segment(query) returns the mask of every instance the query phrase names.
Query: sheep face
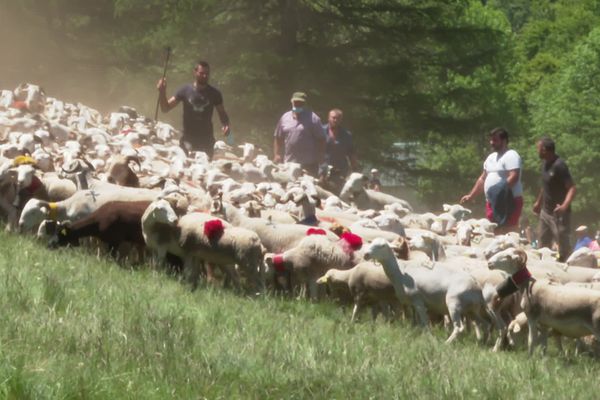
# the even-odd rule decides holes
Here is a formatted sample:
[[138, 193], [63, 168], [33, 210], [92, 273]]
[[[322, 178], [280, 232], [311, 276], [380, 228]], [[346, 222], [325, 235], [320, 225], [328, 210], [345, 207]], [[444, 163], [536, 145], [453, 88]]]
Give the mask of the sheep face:
[[512, 275], [517, 272], [524, 267], [525, 267], [527, 259], [526, 253], [522, 250], [513, 248], [509, 248], [499, 252], [491, 257], [488, 261], [488, 268], [494, 270], [496, 269], [504, 271]]
[[[54, 233], [50, 237], [48, 241], [48, 247], [53, 248], [69, 246], [79, 246], [79, 240], [76, 238], [72, 238], [70, 224], [67, 220], [67, 222], [57, 222], [54, 228]], [[52, 224], [46, 226], [51, 228]]]
[[363, 254], [364, 259], [368, 261], [371, 260], [377, 260], [379, 261], [389, 259], [395, 256], [389, 244], [385, 239], [381, 238], [377, 238], [370, 243], [367, 247]]
[[572, 253], [566, 261], [566, 264], [570, 266], [579, 266], [593, 268], [597, 268], [598, 266], [597, 258], [596, 257], [592, 250], [586, 247], [582, 247]]
[[494, 255], [506, 249], [510, 248], [514, 248], [518, 247], [518, 243], [510, 236], [504, 235], [506, 236], [499, 236], [492, 241], [486, 248], [484, 251], [484, 255], [486, 259], [490, 259]]
[[25, 164], [26, 165], [21, 165], [17, 167], [17, 186], [18, 190], [28, 187], [32, 184], [33, 179], [35, 172], [34, 166]]
[[30, 199], [25, 205], [22, 211], [19, 221], [19, 227], [20, 231], [25, 232], [29, 232], [37, 229], [43, 220], [47, 219], [50, 212], [50, 210], [47, 202], [36, 199]]
[[150, 219], [156, 223], [160, 223], [169, 225], [173, 225], [177, 223], [178, 219], [177, 215], [173, 209], [168, 201], [164, 199], [161, 199], [156, 201], [151, 204], [146, 211], [147, 219]]
[[364, 175], [359, 173], [352, 173], [344, 185], [342, 189], [339, 197], [343, 200], [349, 201], [354, 193], [363, 192], [365, 184], [368, 182], [368, 178]]
[[471, 210], [464, 208], [462, 205], [458, 204], [451, 205], [447, 204], [443, 204], [443, 210], [451, 215], [458, 221], [462, 220], [466, 217], [471, 214]]

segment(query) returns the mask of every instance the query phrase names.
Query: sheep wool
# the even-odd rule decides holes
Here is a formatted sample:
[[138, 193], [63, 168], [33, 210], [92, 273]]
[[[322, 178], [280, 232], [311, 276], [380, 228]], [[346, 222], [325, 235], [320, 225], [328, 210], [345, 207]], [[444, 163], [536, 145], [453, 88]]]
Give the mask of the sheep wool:
[[224, 231], [224, 227], [221, 220], [215, 219], [213, 220], [209, 220], [204, 223], [204, 233], [210, 241], [215, 241], [219, 240], [222, 235]]

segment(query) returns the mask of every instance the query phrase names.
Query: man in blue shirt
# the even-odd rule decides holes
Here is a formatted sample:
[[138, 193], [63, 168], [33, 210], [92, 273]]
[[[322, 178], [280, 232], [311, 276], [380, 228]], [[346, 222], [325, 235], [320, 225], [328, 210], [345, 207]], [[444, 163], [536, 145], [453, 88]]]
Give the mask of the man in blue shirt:
[[343, 176], [347, 176], [350, 172], [359, 168], [353, 145], [352, 134], [342, 126], [343, 116], [343, 112], [339, 109], [333, 109], [329, 112], [328, 119], [328, 123], [323, 127], [327, 138], [325, 159], [326, 163], [340, 171]]
[[326, 138], [323, 132], [320, 118], [313, 112], [306, 107], [307, 95], [302, 92], [296, 92], [292, 94], [291, 103], [292, 109], [283, 114], [277, 124], [274, 134], [274, 160], [276, 163], [283, 162], [294, 162], [298, 163], [310, 174], [316, 177], [319, 165], [323, 162]]

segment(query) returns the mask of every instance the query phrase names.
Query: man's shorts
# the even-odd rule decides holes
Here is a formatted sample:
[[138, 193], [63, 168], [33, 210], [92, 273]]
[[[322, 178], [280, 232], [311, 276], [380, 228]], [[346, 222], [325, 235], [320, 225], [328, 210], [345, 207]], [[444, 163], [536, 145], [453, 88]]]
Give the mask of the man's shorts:
[[[519, 224], [519, 220], [522, 212], [523, 204], [523, 197], [519, 196], [514, 198], [514, 209], [506, 222], [505, 226], [516, 226]], [[493, 216], [493, 211], [490, 202], [486, 202], [486, 216], [489, 221], [495, 222]]]

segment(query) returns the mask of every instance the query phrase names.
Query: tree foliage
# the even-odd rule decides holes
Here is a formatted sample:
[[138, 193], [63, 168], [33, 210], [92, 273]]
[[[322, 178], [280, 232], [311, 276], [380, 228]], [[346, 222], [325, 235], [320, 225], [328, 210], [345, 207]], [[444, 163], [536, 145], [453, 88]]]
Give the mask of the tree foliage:
[[[255, 141], [269, 151], [275, 121], [289, 106], [289, 96], [295, 90], [307, 91], [312, 107], [323, 119], [331, 107], [344, 109], [346, 124], [353, 131], [361, 159], [367, 164], [384, 166], [388, 176], [396, 176], [403, 184], [415, 188], [423, 199], [434, 204], [456, 200], [476, 179], [488, 149], [485, 133], [497, 126], [507, 127], [514, 138], [513, 145], [524, 155], [526, 188], [537, 189], [539, 163], [532, 145], [540, 134], [550, 134], [558, 140], [559, 151], [569, 162], [580, 188], [576, 208], [590, 211], [597, 186], [592, 167], [597, 152], [592, 135], [597, 126], [597, 27], [600, 20], [600, 4], [593, 0], [491, 0], [487, 1], [381, 0], [172, 0], [98, 0], [92, 3], [75, 0], [27, 0], [2, 3], [2, 9], [30, 28], [30, 36], [57, 55], [39, 63], [56, 73], [58, 60], [74, 67], [64, 74], [95, 73], [101, 84], [82, 83], [76, 90], [99, 93], [134, 105], [150, 114], [154, 104], [154, 83], [159, 76], [165, 45], [175, 48], [169, 74], [170, 92], [179, 84], [190, 80], [192, 64], [201, 57], [213, 65], [213, 82], [222, 90], [237, 139]], [[43, 77], [40, 67], [33, 76]], [[180, 117], [168, 115], [172, 122]]]

